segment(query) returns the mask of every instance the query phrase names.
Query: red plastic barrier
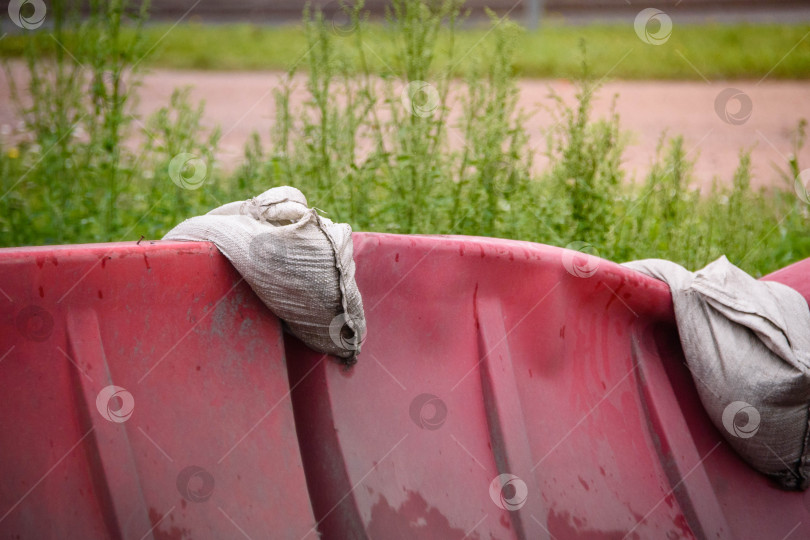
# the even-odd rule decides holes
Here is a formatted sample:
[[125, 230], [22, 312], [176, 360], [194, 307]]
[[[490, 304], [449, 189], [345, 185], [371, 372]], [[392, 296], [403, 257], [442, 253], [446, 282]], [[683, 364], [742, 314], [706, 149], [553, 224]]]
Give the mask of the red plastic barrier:
[[[316, 530], [326, 538], [563, 538], [600, 537], [797, 538], [810, 536], [809, 499], [804, 494], [782, 492], [740, 461], [704, 414], [680, 351], [667, 286], [612, 263], [537, 244], [480, 238], [403, 236], [355, 233], [355, 253], [369, 329], [358, 364], [350, 371], [288, 336], [221, 255], [209, 244], [151, 242], [0, 250], [0, 378], [4, 390], [0, 403], [0, 536], [15, 538], [317, 538]], [[769, 276], [808, 294], [810, 259]]]
[[[144, 243], [1, 250], [0, 277], [4, 307], [0, 324], [0, 380], [4, 386], [0, 403], [0, 536], [7, 538], [237, 538], [242, 531], [251, 537], [300, 538], [314, 523], [295, 433], [280, 326], [225, 259], [209, 244]], [[124, 389], [122, 393], [98, 395], [111, 384]], [[127, 393], [133, 397], [135, 407], [127, 419]]]

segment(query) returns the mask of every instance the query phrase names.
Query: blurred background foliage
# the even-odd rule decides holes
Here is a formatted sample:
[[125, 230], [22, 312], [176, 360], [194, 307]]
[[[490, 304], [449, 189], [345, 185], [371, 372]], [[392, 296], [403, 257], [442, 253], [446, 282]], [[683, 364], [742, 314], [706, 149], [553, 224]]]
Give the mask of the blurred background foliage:
[[[734, 178], [715, 181], [711, 190], [699, 192], [680, 136], [663, 137], [648, 176], [639, 183], [629, 182], [620, 167], [626, 139], [618, 115], [594, 120], [590, 106], [609, 65], [602, 59], [641, 42], [606, 25], [575, 32], [551, 25], [533, 34], [492, 14], [487, 29], [463, 26], [464, 10], [457, 2], [394, 1], [385, 21], [369, 22], [360, 3], [346, 8], [339, 27], [319, 10], [306, 8], [299, 26], [267, 28], [244, 25], [163, 27], [147, 25], [148, 5], [134, 9], [123, 0], [92, 1], [82, 16], [62, 0], [49, 3], [51, 28], [0, 39], [7, 74], [23, 122], [19, 139], [0, 148], [0, 245], [9, 246], [160, 238], [176, 222], [232, 200], [246, 199], [275, 185], [294, 185], [332, 220], [349, 222], [355, 229], [402, 233], [462, 234], [521, 239], [563, 246], [582, 241], [604, 257], [619, 261], [660, 256], [696, 269], [721, 255], [758, 276], [810, 255], [808, 206], [794, 191], [794, 180], [803, 168], [793, 156], [781, 168], [785, 189], [751, 190], [750, 157], [742, 151]], [[143, 71], [147, 66], [285, 69], [290, 76], [274, 89], [276, 122], [268, 146], [253, 136], [237, 169], [225, 172], [215, 160], [219, 131], [202, 129], [203, 105], [190, 103], [188, 91], [177, 90], [167, 105], [145, 119], [133, 109]], [[762, 76], [807, 29], [800, 26], [733, 26], [683, 28], [672, 39], [711, 76], [736, 77]], [[517, 108], [518, 75], [576, 76], [578, 92], [575, 105], [555, 99], [556, 124], [545, 134], [548, 165], [537, 173], [522, 110]], [[613, 77], [674, 78], [695, 77], [688, 65], [666, 59], [677, 48], [639, 47], [638, 61], [623, 63]], [[806, 77], [810, 69], [810, 55], [789, 55], [774, 68], [771, 77]], [[795, 157], [804, 143], [805, 121], [795, 118]], [[206, 181], [192, 190], [185, 181], [201, 171]], [[447, 136], [450, 123], [460, 131], [461, 144]], [[296, 106], [290, 98], [294, 92], [305, 92], [308, 98]], [[173, 166], [180, 153], [196, 157]], [[455, 105], [462, 113], [451, 119], [449, 111]], [[736, 46], [744, 34], [746, 47]]]

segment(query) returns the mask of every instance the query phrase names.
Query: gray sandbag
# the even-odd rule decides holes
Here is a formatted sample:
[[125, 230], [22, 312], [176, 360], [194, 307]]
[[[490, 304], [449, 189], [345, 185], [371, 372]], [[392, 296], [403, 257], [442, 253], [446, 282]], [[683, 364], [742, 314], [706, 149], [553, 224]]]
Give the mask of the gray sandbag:
[[252, 199], [225, 204], [203, 215], [185, 220], [165, 235], [164, 240], [211, 241], [228, 258], [258, 296], [273, 313], [285, 322], [291, 333], [315, 350], [342, 358], [346, 364], [353, 364], [360, 351], [366, 328], [361, 296], [355, 281], [355, 267], [350, 225], [333, 222], [309, 207], [305, 197], [298, 189], [283, 186], [273, 188]]
[[722, 257], [694, 274], [672, 262], [653, 259], [624, 263], [629, 267], [665, 282], [670, 286], [681, 344], [702, 403], [714, 424], [740, 456], [755, 469], [775, 479], [783, 489], [804, 491], [810, 483], [810, 456], [808, 420], [810, 401], [810, 309], [800, 293], [782, 283], [758, 281]]

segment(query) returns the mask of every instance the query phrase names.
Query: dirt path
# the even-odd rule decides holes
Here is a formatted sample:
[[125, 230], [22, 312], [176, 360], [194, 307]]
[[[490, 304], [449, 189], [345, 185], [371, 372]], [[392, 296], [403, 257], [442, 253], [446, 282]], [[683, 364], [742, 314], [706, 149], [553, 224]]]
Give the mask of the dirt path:
[[[595, 102], [595, 113], [602, 117], [609, 112], [612, 95], [618, 94], [616, 105], [624, 129], [630, 132], [631, 140], [625, 153], [625, 167], [630, 177], [640, 178], [648, 169], [662, 131], [684, 135], [690, 159], [696, 159], [695, 173], [702, 185], [708, 186], [715, 176], [725, 183], [729, 183], [737, 165], [740, 148], [752, 149], [754, 185], [771, 185], [779, 182], [773, 166], [783, 166], [792, 150], [791, 135], [800, 117], [810, 118], [810, 82], [736, 81], [732, 83], [674, 82], [617, 82], [606, 83]], [[270, 72], [236, 72], [155, 71], [145, 77], [140, 93], [138, 112], [144, 116], [167, 103], [173, 87], [192, 86], [192, 98], [206, 102], [205, 122], [207, 126], [221, 125], [223, 135], [219, 156], [225, 168], [231, 167], [241, 160], [243, 144], [253, 131], [258, 131], [265, 141], [274, 120], [272, 90], [282, 75]], [[530, 111], [537, 111], [528, 124], [534, 148], [544, 149], [543, 131], [551, 124], [550, 114], [542, 108], [551, 104], [547, 96], [549, 87], [571, 100], [576, 89], [567, 81], [523, 80], [521, 84], [521, 106]], [[750, 117], [737, 125], [723, 121], [714, 108], [718, 93], [729, 87], [738, 88], [750, 98]], [[0, 81], [0, 124], [16, 124], [14, 112], [8, 98], [6, 81]], [[739, 102], [731, 99], [726, 110], [730, 117], [746, 115]], [[799, 162], [810, 168], [810, 146], [803, 150]]]

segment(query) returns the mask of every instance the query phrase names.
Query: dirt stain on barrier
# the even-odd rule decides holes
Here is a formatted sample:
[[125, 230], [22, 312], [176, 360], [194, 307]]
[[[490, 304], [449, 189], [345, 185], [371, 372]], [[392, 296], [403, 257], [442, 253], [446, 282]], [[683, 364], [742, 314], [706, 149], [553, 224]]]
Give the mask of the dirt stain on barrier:
[[399, 539], [413, 538], [443, 540], [467, 538], [472, 539], [481, 538], [473, 531], [468, 534], [463, 529], [452, 527], [448, 519], [436, 508], [430, 507], [419, 493], [412, 491], [407, 491], [408, 499], [397, 509], [393, 508], [384, 496], [380, 495], [378, 502], [373, 506], [371, 517], [367, 531], [370, 537], [374, 538]]

